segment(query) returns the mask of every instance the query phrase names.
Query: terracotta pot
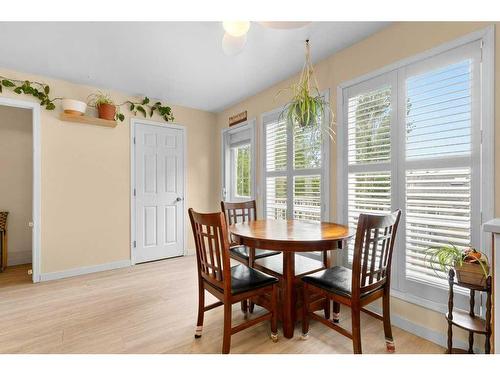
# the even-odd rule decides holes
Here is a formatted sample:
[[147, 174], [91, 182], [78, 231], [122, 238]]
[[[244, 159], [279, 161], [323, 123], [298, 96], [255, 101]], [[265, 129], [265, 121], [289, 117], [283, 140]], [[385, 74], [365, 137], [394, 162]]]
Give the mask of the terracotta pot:
[[114, 120], [115, 118], [116, 111], [116, 107], [115, 105], [107, 104], [100, 104], [97, 109], [98, 109], [98, 114], [99, 118], [107, 120]]

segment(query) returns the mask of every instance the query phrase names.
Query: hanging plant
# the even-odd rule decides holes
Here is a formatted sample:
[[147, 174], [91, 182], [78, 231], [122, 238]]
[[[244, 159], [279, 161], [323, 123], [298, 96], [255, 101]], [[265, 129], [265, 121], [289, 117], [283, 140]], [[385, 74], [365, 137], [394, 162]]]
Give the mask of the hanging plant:
[[[291, 101], [285, 105], [280, 115], [280, 119], [286, 119], [288, 125], [293, 127], [298, 126], [303, 129], [308, 128], [316, 128], [333, 140], [335, 133], [332, 127], [334, 118], [328, 102], [320, 92], [311, 61], [310, 47], [309, 40], [306, 40], [306, 57], [299, 81], [288, 88], [284, 90], [280, 90], [277, 95], [281, 94], [282, 91], [290, 91], [292, 95]], [[324, 120], [329, 113], [330, 120], [328, 124]]]
[[39, 101], [41, 106], [48, 110], [55, 110], [55, 101], [63, 99], [61, 98], [50, 98], [50, 88], [47, 84], [39, 82], [34, 81], [11, 79], [6, 77], [0, 76], [0, 93], [2, 93], [4, 88], [10, 89], [17, 94], [22, 94], [29, 95], [35, 97]]

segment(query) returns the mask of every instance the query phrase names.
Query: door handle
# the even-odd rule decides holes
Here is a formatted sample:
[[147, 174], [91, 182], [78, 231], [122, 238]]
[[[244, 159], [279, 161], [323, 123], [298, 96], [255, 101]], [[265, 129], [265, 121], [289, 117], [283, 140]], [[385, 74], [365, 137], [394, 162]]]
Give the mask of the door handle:
[[176, 199], [176, 203], [177, 202], [183, 201], [183, 198], [179, 197], [177, 197]]

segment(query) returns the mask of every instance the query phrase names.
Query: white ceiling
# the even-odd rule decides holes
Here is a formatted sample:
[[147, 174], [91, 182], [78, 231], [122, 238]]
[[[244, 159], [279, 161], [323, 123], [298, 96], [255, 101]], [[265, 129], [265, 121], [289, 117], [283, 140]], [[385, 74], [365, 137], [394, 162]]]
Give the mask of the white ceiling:
[[68, 80], [74, 82], [123, 91], [132, 95], [145, 95], [175, 104], [216, 112], [220, 111], [298, 72], [303, 64], [304, 40], [310, 38], [313, 61], [318, 61], [337, 51], [354, 43], [387, 26], [388, 22], [314, 22], [300, 29], [290, 30], [269, 29], [253, 21], [247, 36], [247, 45], [239, 55], [231, 57], [224, 54], [220, 45], [224, 33], [221, 22], [146, 22], [18, 23], [1, 22], [0, 27], [0, 67]]

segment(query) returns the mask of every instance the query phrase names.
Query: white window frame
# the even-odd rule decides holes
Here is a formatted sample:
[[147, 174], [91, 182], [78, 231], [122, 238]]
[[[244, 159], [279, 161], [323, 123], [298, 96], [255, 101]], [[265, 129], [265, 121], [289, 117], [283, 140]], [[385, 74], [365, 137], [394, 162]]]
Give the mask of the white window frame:
[[[254, 118], [237, 125], [222, 129], [221, 136], [221, 199], [225, 201], [245, 201], [250, 199], [256, 199], [256, 166], [257, 155], [256, 154], [256, 141], [257, 137], [256, 132], [256, 119]], [[250, 198], [245, 197], [239, 198], [234, 195], [227, 193], [227, 187], [230, 187], [232, 183], [234, 171], [231, 170], [231, 163], [225, 162], [231, 160], [231, 146], [228, 142], [230, 135], [240, 132], [245, 132], [249, 131], [250, 136], [249, 140], [251, 156], [251, 194]]]
[[[337, 88], [337, 155], [337, 209], [337, 222], [346, 223], [347, 217], [347, 132], [345, 128], [344, 96], [349, 87], [359, 85], [366, 81], [385, 76], [390, 76], [397, 80], [402, 69], [411, 64], [415, 64], [443, 53], [476, 41], [481, 43], [481, 74], [480, 95], [481, 99], [478, 110], [481, 121], [481, 129], [473, 129], [473, 137], [480, 137], [480, 150], [473, 150], [472, 160], [473, 178], [480, 173], [481, 177], [472, 182], [477, 184], [481, 181], [480, 187], [476, 185], [476, 189], [480, 190], [480, 211], [477, 219], [472, 218], [472, 227], [475, 232], [482, 250], [491, 256], [491, 240], [486, 233], [481, 232], [481, 224], [492, 219], [494, 214], [494, 54], [494, 25], [477, 31], [414, 56], [397, 62], [383, 68], [350, 81], [340, 84]], [[444, 303], [436, 302], [436, 295], [429, 295], [429, 299], [414, 295], [405, 290], [404, 274], [401, 262], [406, 261], [403, 253], [398, 257], [396, 252], [393, 263], [392, 291], [392, 295], [403, 300], [413, 303], [441, 312], [446, 312], [446, 299], [439, 299]], [[397, 173], [396, 166], [392, 164], [392, 182], [397, 178], [397, 183], [391, 185], [391, 192], [398, 197], [404, 196], [393, 189], [404, 185], [405, 176]], [[391, 137], [391, 155], [398, 155], [398, 163], [404, 157], [404, 153], [397, 149], [400, 143]], [[404, 202], [394, 202], [393, 208], [398, 206], [404, 209]], [[395, 103], [398, 112], [404, 103]], [[394, 125], [401, 126], [400, 118]], [[404, 85], [399, 85], [399, 90], [404, 90]], [[405, 97], [402, 93], [398, 93], [397, 97]], [[438, 291], [439, 286], [431, 287]], [[391, 162], [396, 159], [391, 156]], [[399, 230], [405, 230], [403, 225]], [[398, 89], [397, 83], [394, 89]]]
[[[259, 141], [261, 146], [261, 155], [260, 164], [261, 170], [260, 187], [262, 206], [262, 217], [267, 217], [266, 206], [266, 183], [267, 177], [279, 176], [283, 176], [287, 177], [287, 219], [292, 219], [293, 211], [293, 177], [298, 176], [307, 176], [312, 174], [316, 174], [320, 169], [321, 181], [321, 221], [331, 221], [330, 212], [330, 145], [331, 139], [326, 136], [322, 136], [321, 168], [293, 170], [293, 133], [287, 130], [287, 168], [285, 172], [279, 171], [268, 172], [266, 169], [266, 127], [264, 123], [264, 118], [269, 116], [278, 115], [284, 109], [281, 107], [261, 114], [260, 119], [261, 128]], [[330, 123], [330, 113], [326, 112], [323, 120], [325, 125]], [[326, 90], [321, 93], [328, 103], [330, 99], [329, 90]]]

